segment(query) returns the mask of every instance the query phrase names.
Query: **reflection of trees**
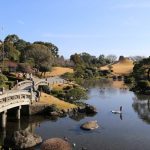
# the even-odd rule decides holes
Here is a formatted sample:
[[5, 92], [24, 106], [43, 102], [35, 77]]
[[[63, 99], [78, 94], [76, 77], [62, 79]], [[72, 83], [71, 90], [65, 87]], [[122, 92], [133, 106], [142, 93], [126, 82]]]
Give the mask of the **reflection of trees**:
[[14, 132], [14, 131], [23, 130], [29, 130], [30, 132], [34, 132], [36, 128], [36, 127], [40, 126], [40, 123], [46, 120], [45, 119], [45, 118], [41, 116], [35, 116], [33, 117], [22, 117], [21, 120], [14, 120], [14, 118], [10, 119], [9, 120], [7, 124], [7, 125], [6, 129], [0, 129], [0, 140], [3, 140], [0, 143], [4, 143], [3, 142], [6, 136], [7, 137], [11, 137]]
[[85, 118], [86, 117], [90, 116], [91, 117], [97, 114], [90, 114], [75, 112], [77, 113], [73, 113], [69, 114], [69, 118], [70, 118], [76, 121], [79, 121]]
[[116, 94], [117, 93], [117, 89], [110, 87], [111, 88], [107, 88], [108, 93], [112, 95]]
[[85, 118], [86, 114], [82, 113], [73, 113], [69, 115], [69, 119], [70, 118], [76, 121], [79, 121]]
[[138, 94], [136, 94], [136, 99], [141, 100], [139, 101], [146, 100], [150, 100], [150, 96]]
[[98, 87], [102, 88], [109, 87], [111, 86], [113, 81], [106, 79], [93, 79], [91, 80], [85, 80], [85, 83], [84, 81], [83, 85], [85, 88], [94, 87]]
[[150, 124], [150, 97], [145, 95], [135, 95], [137, 96], [133, 98], [133, 102], [134, 101], [132, 105], [132, 106], [134, 109], [138, 114], [140, 118], [149, 124]]
[[123, 94], [128, 92], [128, 90], [126, 89], [120, 89], [120, 93], [124, 93]]

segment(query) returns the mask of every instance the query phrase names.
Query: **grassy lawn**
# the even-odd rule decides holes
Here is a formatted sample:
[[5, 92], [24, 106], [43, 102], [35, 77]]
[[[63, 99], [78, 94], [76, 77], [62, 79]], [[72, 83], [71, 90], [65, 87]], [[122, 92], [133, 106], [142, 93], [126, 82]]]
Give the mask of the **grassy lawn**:
[[53, 67], [51, 72], [47, 72], [45, 76], [46, 77], [59, 76], [64, 74], [65, 73], [70, 72], [68, 73], [73, 73], [73, 69], [66, 67]]
[[67, 102], [61, 100], [53, 96], [43, 93], [42, 94], [40, 100], [39, 104], [40, 103], [47, 104], [55, 104], [57, 108], [61, 110], [64, 109], [76, 108], [77, 106], [73, 104], [71, 104]]
[[[124, 61], [118, 61], [118, 62], [113, 64], [112, 66], [113, 74], [118, 75], [128, 74], [132, 72], [133, 70], [133, 65], [134, 67], [133, 61], [125, 59]], [[108, 70], [108, 64], [107, 66], [101, 67], [101, 70]]]

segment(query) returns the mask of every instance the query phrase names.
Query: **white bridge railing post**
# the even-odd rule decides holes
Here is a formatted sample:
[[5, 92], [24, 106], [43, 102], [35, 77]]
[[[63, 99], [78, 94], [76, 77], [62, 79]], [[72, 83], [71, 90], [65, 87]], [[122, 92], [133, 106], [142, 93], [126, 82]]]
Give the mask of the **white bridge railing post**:
[[6, 127], [7, 117], [7, 111], [4, 111], [2, 114], [2, 127], [5, 128]]
[[34, 100], [34, 95], [32, 87], [31, 89], [31, 104], [32, 104]]
[[21, 113], [20, 115], [21, 111], [21, 106], [19, 106], [17, 110], [17, 119], [20, 120], [20, 119]]

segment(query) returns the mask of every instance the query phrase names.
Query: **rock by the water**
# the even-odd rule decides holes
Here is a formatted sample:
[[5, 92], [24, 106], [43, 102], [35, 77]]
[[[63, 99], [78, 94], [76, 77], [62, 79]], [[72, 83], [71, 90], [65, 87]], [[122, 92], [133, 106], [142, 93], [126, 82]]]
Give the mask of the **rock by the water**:
[[53, 138], [46, 140], [41, 146], [41, 150], [72, 150], [72, 148], [71, 144], [64, 140], [65, 139], [57, 138]]
[[87, 122], [81, 125], [81, 129], [88, 130], [93, 130], [98, 128], [99, 126], [97, 123], [97, 121], [91, 121]]
[[41, 137], [26, 130], [22, 130], [14, 132], [12, 139], [13, 144], [15, 148], [22, 149], [29, 148], [34, 146], [42, 142], [42, 138]]
[[81, 113], [86, 113], [88, 115], [96, 114], [97, 112], [96, 108], [94, 106], [87, 104], [83, 105], [85, 106], [79, 107], [78, 108], [78, 112]]
[[51, 112], [50, 111], [50, 116], [59, 116], [59, 113], [55, 111]]
[[95, 107], [90, 105], [86, 105], [85, 110], [87, 115], [88, 114], [93, 114], [97, 113], [97, 111]]
[[85, 107], [78, 107], [78, 112], [81, 113], [87, 113], [85, 111]]
[[68, 110], [66, 109], [62, 109], [62, 112], [66, 114], [68, 113]]
[[57, 112], [58, 110], [58, 109], [55, 104], [50, 105], [52, 106], [47, 107], [46, 111], [49, 113], [50, 112]]

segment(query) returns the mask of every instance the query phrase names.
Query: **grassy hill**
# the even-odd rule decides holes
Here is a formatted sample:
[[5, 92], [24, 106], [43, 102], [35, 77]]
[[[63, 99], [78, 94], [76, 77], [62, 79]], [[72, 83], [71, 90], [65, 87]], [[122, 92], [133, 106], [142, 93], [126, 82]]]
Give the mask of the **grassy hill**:
[[[134, 66], [133, 61], [127, 58], [121, 58], [123, 59], [118, 59], [120, 60], [111, 65], [112, 66], [113, 74], [117, 75], [130, 74], [128, 73], [132, 72]], [[102, 70], [108, 70], [108, 65], [106, 66], [99, 68]]]
[[63, 101], [51, 95], [45, 94], [47, 93], [42, 93], [40, 100], [41, 101], [38, 103], [47, 104], [53, 105], [52, 104], [56, 105], [57, 108], [61, 110], [64, 109], [76, 108], [77, 106], [73, 104]]
[[73, 69], [66, 67], [53, 67], [51, 72], [47, 72], [45, 76], [47, 77], [58, 76], [63, 75], [65, 73], [70, 72], [68, 73], [73, 73]]

